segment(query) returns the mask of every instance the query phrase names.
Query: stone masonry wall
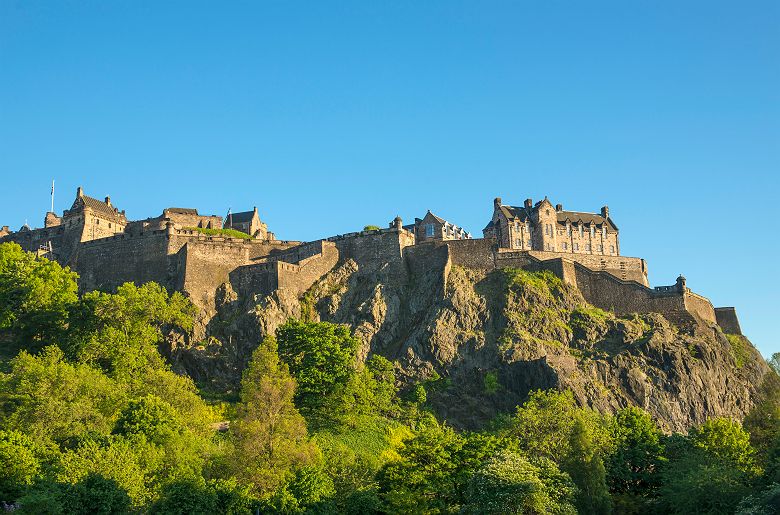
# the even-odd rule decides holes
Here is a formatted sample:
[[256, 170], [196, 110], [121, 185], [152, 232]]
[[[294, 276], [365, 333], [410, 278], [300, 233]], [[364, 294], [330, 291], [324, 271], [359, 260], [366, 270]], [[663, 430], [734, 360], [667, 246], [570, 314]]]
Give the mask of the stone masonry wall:
[[718, 308], [715, 308], [715, 313], [718, 325], [720, 326], [725, 333], [732, 334], [742, 335], [740, 324], [734, 307], [722, 307]]
[[714, 307], [708, 299], [702, 296], [689, 291], [686, 291], [683, 297], [686, 311], [693, 314], [706, 321], [713, 323], [717, 323], [717, 320]]
[[109, 291], [126, 282], [133, 282], [137, 284], [154, 281], [168, 288], [174, 288], [168, 268], [167, 237], [165, 231], [157, 231], [145, 232], [141, 235], [121, 234], [80, 244], [74, 256], [71, 267], [80, 275], [79, 286], [83, 292], [95, 289]]

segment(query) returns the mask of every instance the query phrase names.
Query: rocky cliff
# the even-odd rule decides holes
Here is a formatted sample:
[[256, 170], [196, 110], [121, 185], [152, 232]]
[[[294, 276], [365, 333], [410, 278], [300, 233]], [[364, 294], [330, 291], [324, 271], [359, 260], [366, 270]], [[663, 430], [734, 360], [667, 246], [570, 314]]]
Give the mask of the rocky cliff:
[[289, 317], [349, 324], [364, 343], [361, 356], [376, 352], [398, 362], [399, 372], [406, 384], [425, 380], [430, 403], [440, 416], [456, 427], [477, 428], [502, 412], [510, 412], [535, 388], [571, 389], [579, 403], [607, 412], [632, 404], [650, 411], [667, 430], [681, 430], [715, 416], [741, 417], [749, 410], [757, 386], [769, 368], [747, 339], [725, 334], [716, 326], [700, 321], [679, 328], [658, 313], [620, 317], [588, 305], [577, 290], [548, 272], [533, 273], [515, 269], [480, 271], [451, 266], [445, 249], [432, 247], [395, 262], [361, 264], [345, 258], [301, 297], [282, 289], [260, 298], [226, 283], [218, 291], [216, 313], [207, 323], [208, 338], [197, 347], [174, 349], [171, 354], [177, 365], [202, 381], [211, 381], [220, 389], [235, 382], [252, 350], [264, 335], [270, 334]]

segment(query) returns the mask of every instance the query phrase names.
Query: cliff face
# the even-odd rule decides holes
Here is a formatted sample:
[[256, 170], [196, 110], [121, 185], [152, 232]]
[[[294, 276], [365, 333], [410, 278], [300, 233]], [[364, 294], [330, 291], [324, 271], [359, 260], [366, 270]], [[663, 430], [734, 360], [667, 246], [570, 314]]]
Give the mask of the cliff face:
[[667, 430], [681, 430], [715, 416], [741, 417], [750, 409], [755, 391], [768, 367], [752, 345], [742, 337], [727, 337], [718, 327], [701, 322], [680, 330], [658, 314], [619, 317], [587, 305], [578, 291], [549, 273], [533, 273], [512, 269], [484, 272], [449, 266], [445, 248], [432, 248], [400, 262], [361, 266], [351, 258], [343, 261], [323, 277], [299, 299], [280, 290], [263, 299], [232, 291], [228, 283], [221, 288], [217, 314], [209, 324], [210, 342], [194, 351], [174, 353], [184, 368], [201, 380], [217, 378], [220, 383], [234, 382], [256, 343], [291, 316], [349, 324], [364, 343], [361, 356], [374, 352], [398, 361], [402, 377], [408, 382], [426, 380], [429, 400], [440, 416], [456, 427], [477, 428], [501, 412], [511, 412], [533, 388], [571, 389], [579, 403], [607, 412], [632, 404], [650, 411]]

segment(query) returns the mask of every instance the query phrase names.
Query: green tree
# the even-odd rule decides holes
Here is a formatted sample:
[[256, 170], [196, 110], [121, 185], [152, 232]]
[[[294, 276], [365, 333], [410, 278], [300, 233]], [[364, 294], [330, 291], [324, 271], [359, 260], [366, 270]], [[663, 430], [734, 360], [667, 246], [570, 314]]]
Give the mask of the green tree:
[[691, 430], [689, 436], [673, 435], [665, 440], [667, 461], [660, 471], [661, 486], [658, 491], [661, 510], [670, 513], [706, 513], [719, 514], [734, 513], [741, 499], [750, 494], [752, 485], [756, 477], [756, 469], [752, 463], [752, 452], [747, 435], [737, 423], [723, 419], [716, 419]]
[[113, 481], [130, 496], [134, 507], [142, 507], [154, 497], [157, 486], [157, 480], [166, 480], [157, 475], [164, 458], [164, 452], [161, 448], [149, 443], [142, 437], [127, 438], [116, 435], [115, 436], [84, 439], [77, 448], [63, 453], [59, 460], [55, 479], [60, 483], [77, 484], [91, 474], [96, 474]]
[[62, 350], [50, 345], [38, 357], [22, 352], [10, 361], [10, 372], [0, 375], [0, 403], [2, 407], [4, 427], [18, 430], [41, 442], [53, 440], [63, 444], [91, 433], [108, 434], [112, 429], [116, 415], [126, 400], [126, 391], [124, 387], [90, 366], [82, 364], [72, 364], [65, 361]]
[[358, 340], [351, 335], [348, 327], [324, 322], [303, 322], [292, 320], [276, 330], [279, 356], [287, 365], [297, 384], [295, 399], [296, 405], [306, 414], [317, 413], [323, 405], [330, 402], [329, 411], [336, 409], [332, 402], [332, 398], [343, 393], [356, 371], [356, 352], [359, 344]]
[[174, 435], [182, 431], [182, 427], [172, 406], [158, 397], [150, 394], [142, 398], [131, 400], [126, 408], [121, 412], [115, 425], [114, 432], [121, 435], [143, 435], [149, 442], [162, 445]]
[[750, 435], [744, 430], [739, 422], [725, 418], [715, 418], [707, 421], [689, 432], [689, 436], [693, 446], [703, 450], [718, 459], [729, 462], [745, 472], [752, 472], [756, 471], [755, 462], [755, 453], [750, 442]]
[[576, 407], [573, 395], [570, 391], [551, 390], [532, 392], [526, 402], [518, 408], [512, 422], [511, 433], [518, 438], [521, 449], [529, 456], [537, 456], [549, 458], [559, 464], [563, 463], [570, 452], [571, 434], [578, 419], [586, 425], [592, 436], [594, 444], [599, 451], [607, 447], [609, 443], [609, 435], [599, 415], [593, 411]]
[[235, 438], [235, 474], [237, 478], [253, 486], [254, 491], [261, 496], [270, 494], [282, 485], [288, 472], [308, 464], [316, 457], [317, 448], [309, 441], [305, 422], [293, 403], [296, 385], [285, 364], [280, 363], [274, 337], [265, 339], [255, 351], [242, 379], [241, 402], [237, 408], [238, 416], [231, 428]]
[[759, 492], [747, 497], [741, 501], [736, 512], [737, 515], [775, 515], [780, 512], [780, 484], [774, 483], [765, 489]]
[[468, 501], [463, 510], [464, 513], [485, 514], [573, 514], [577, 513], [573, 504], [576, 488], [567, 474], [561, 472], [553, 462], [545, 458], [540, 458], [535, 464], [516, 452], [502, 451], [485, 463], [471, 478], [468, 485], [467, 496]]
[[170, 296], [165, 289], [156, 283], [147, 283], [139, 287], [131, 283], [125, 283], [113, 294], [95, 291], [85, 294], [71, 316], [73, 324], [69, 334], [67, 350], [69, 356], [98, 366], [114, 377], [119, 377], [128, 380], [136, 377], [148, 368], [163, 368], [167, 366], [158, 351], [158, 347], [167, 335], [178, 333], [183, 335], [192, 329], [196, 310], [189, 300], [177, 291]]
[[126, 491], [118, 485], [116, 481], [106, 478], [99, 474], [91, 473], [65, 490], [64, 512], [74, 514], [99, 514], [103, 515], [124, 514], [130, 510], [131, 500]]
[[398, 458], [386, 464], [378, 474], [380, 492], [390, 513], [444, 513], [457, 504], [459, 496], [458, 472], [459, 466], [457, 455], [463, 447], [463, 439], [450, 428], [440, 425], [433, 419], [428, 419], [411, 439], [404, 441], [398, 452]]
[[629, 407], [618, 411], [612, 419], [609, 428], [614, 447], [605, 460], [608, 484], [612, 493], [616, 511], [622, 513], [638, 513], [646, 510], [645, 505], [654, 494], [659, 484], [658, 471], [664, 459], [661, 432], [648, 413], [636, 407]]
[[41, 452], [35, 442], [28, 436], [18, 431], [6, 431], [0, 430], [0, 472], [0, 501], [11, 502], [17, 500], [26, 489], [42, 476], [42, 464], [39, 456]]
[[159, 498], [151, 506], [150, 513], [154, 514], [177, 515], [210, 515], [217, 512], [217, 497], [215, 492], [207, 487], [203, 479], [185, 478], [169, 483], [163, 487]]
[[751, 444], [756, 450], [758, 460], [760, 464], [768, 469], [772, 469], [773, 465], [770, 458], [777, 441], [780, 442], [780, 376], [771, 372], [766, 374], [759, 389], [756, 402], [744, 420], [744, 428], [749, 432]]
[[113, 432], [130, 438], [141, 437], [145, 441], [159, 447], [163, 453], [156, 473], [160, 481], [165, 478], [174, 479], [184, 477], [199, 477], [211, 448], [210, 440], [189, 430], [180, 420], [180, 416], [172, 406], [158, 397], [150, 394], [130, 401], [129, 405], [120, 413]]
[[603, 462], [594, 444], [592, 435], [586, 423], [582, 419], [577, 419], [570, 435], [570, 452], [566, 459], [565, 469], [571, 477], [578, 490], [576, 497], [577, 512], [583, 514], [607, 514], [611, 512], [612, 505], [606, 481], [606, 474]]
[[15, 243], [1, 243], [0, 248], [0, 330], [11, 334], [17, 344], [31, 351], [37, 351], [43, 344], [59, 342], [67, 327], [69, 310], [77, 301], [77, 275], [55, 262], [24, 251]]

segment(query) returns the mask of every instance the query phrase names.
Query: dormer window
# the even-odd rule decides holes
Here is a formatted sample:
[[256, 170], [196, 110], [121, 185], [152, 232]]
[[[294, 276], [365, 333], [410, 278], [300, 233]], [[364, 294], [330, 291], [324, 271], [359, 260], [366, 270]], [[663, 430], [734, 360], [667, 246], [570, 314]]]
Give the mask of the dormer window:
[[426, 237], [433, 237], [434, 235], [434, 225], [429, 223], [425, 225], [425, 233]]
[[584, 237], [584, 225], [580, 224], [579, 225], [579, 237], [582, 238]]
[[595, 238], [595, 227], [591, 225], [590, 230], [590, 234], [591, 238]]

